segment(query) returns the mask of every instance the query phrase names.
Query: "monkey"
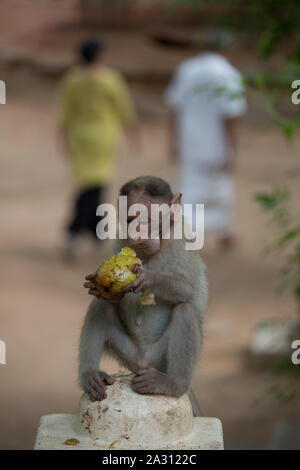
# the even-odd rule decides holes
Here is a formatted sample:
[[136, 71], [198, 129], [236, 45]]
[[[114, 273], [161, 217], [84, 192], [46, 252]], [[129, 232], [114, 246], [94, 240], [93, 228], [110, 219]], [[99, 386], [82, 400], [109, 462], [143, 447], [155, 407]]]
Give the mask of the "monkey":
[[[106, 386], [114, 383], [113, 377], [98, 368], [103, 352], [108, 354], [133, 373], [131, 385], [135, 392], [141, 394], [159, 394], [178, 397], [187, 392], [191, 402], [194, 416], [201, 415], [199, 406], [190, 388], [191, 377], [201, 350], [203, 321], [207, 305], [208, 289], [205, 265], [198, 251], [185, 250], [185, 239], [163, 239], [160, 232], [158, 239], [135, 239], [117, 240], [115, 252], [125, 245], [134, 249], [143, 264], [134, 266], [132, 270], [136, 275], [136, 280], [122, 288], [122, 298], [117, 304], [102, 299], [95, 285], [95, 274], [86, 275], [84, 286], [94, 298], [90, 303], [80, 336], [79, 369], [79, 384], [92, 401], [106, 399]], [[145, 205], [150, 215], [151, 204], [166, 203], [170, 208], [181, 201], [182, 193], [173, 195], [170, 185], [159, 177], [143, 176], [134, 179], [123, 185], [120, 191], [120, 196], [127, 196], [128, 206], [138, 203]], [[156, 305], [146, 306], [137, 304], [138, 294], [143, 291], [151, 291], [155, 294]], [[174, 212], [170, 211], [170, 219], [174, 222]], [[128, 217], [127, 224], [135, 218]]]

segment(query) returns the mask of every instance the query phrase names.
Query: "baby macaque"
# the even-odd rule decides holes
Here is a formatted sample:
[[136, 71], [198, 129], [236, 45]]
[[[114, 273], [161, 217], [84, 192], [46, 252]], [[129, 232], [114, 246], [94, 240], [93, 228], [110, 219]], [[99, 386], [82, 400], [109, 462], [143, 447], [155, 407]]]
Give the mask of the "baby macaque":
[[[81, 334], [79, 376], [80, 385], [93, 401], [106, 399], [106, 385], [113, 385], [114, 379], [105, 372], [99, 369], [99, 362], [104, 352], [112, 356], [123, 366], [133, 372], [132, 387], [139, 394], [162, 394], [178, 397], [187, 392], [190, 398], [195, 416], [200, 416], [200, 410], [190, 387], [191, 377], [201, 348], [202, 338], [202, 322], [206, 308], [208, 291], [204, 264], [198, 251], [185, 250], [185, 239], [176, 239], [171, 235], [169, 239], [163, 239], [160, 229], [158, 239], [127, 238], [126, 240], [117, 240], [115, 252], [119, 252], [123, 246], [130, 246], [143, 262], [142, 266], [132, 267], [137, 279], [123, 288], [123, 296], [118, 304], [102, 299], [95, 285], [95, 274], [88, 275], [84, 285], [94, 297], [89, 307]], [[181, 194], [173, 195], [169, 184], [159, 178], [148, 176], [134, 179], [125, 184], [120, 191], [120, 196], [127, 196], [128, 206], [138, 203], [147, 206], [149, 217], [149, 225], [151, 229], [151, 204], [167, 203], [170, 208], [171, 223], [174, 223], [175, 213], [172, 209], [172, 204], [180, 204]], [[146, 306], [138, 304], [137, 300], [141, 291], [151, 291], [155, 294], [156, 305]], [[128, 225], [136, 217], [128, 217]]]

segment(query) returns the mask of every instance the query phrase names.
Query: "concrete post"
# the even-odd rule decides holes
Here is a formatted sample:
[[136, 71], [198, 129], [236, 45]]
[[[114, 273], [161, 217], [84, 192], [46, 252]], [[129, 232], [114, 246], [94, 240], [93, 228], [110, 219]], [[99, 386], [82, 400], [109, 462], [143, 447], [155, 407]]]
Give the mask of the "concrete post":
[[41, 418], [34, 449], [125, 449], [152, 449], [156, 450], [177, 449], [188, 450], [223, 449], [222, 423], [216, 418], [193, 417], [189, 399], [186, 394], [178, 398], [154, 395], [138, 395], [130, 387], [130, 374], [120, 376], [116, 375], [114, 385], [107, 387], [107, 398], [100, 402], [91, 402], [87, 396], [83, 395], [80, 401], [78, 415], [62, 414], [54, 414], [45, 416]]

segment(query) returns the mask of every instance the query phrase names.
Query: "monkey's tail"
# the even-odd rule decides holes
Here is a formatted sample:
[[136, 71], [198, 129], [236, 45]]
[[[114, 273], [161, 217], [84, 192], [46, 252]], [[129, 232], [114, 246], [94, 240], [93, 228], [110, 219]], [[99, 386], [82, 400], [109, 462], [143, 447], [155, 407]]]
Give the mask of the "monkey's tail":
[[190, 400], [193, 412], [193, 416], [196, 417], [204, 416], [201, 410], [197, 400], [192, 390], [190, 388], [187, 392], [188, 396]]

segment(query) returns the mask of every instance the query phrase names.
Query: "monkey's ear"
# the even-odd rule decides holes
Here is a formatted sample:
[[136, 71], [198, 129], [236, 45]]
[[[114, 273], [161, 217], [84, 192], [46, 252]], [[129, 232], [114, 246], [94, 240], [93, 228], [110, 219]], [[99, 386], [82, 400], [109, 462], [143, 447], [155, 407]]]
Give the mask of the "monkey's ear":
[[178, 193], [174, 195], [171, 202], [171, 205], [176, 204], [181, 204], [182, 194], [183, 193]]
[[181, 215], [181, 203], [182, 193], [178, 193], [174, 195], [171, 202], [171, 216], [170, 214], [171, 219], [176, 221]]

